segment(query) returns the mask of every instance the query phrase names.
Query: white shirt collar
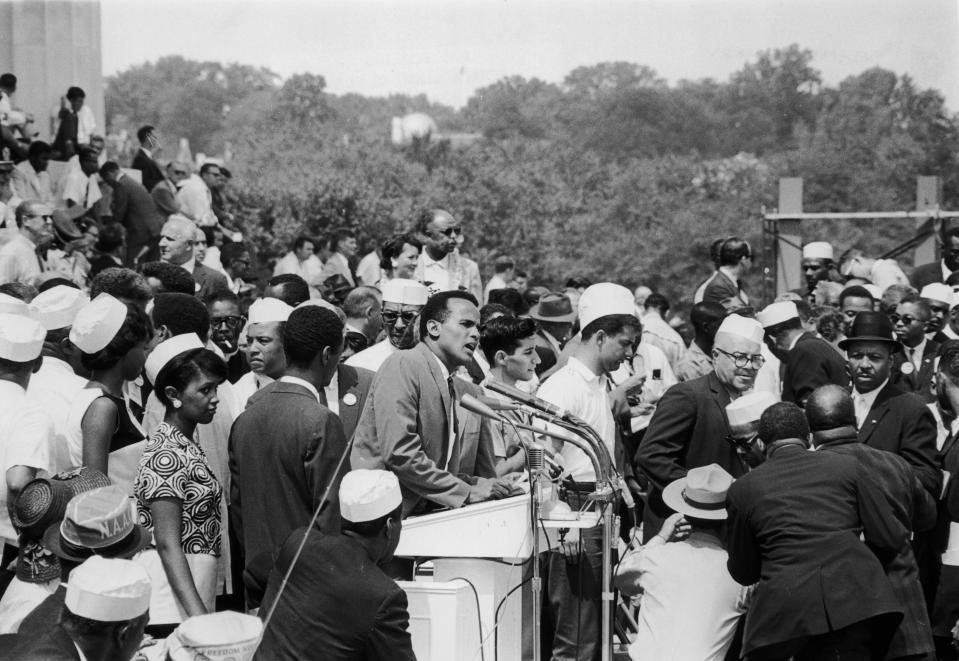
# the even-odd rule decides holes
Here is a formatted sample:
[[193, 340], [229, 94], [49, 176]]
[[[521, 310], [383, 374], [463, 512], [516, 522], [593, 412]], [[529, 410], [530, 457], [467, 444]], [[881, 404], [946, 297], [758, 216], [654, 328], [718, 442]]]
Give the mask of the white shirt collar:
[[574, 357], [570, 357], [567, 362], [567, 365], [571, 371], [579, 376], [588, 383], [605, 386], [605, 375], [597, 375], [582, 362]]
[[196, 259], [195, 254], [188, 261], [180, 265], [180, 266], [186, 270], [192, 275], [196, 267]]
[[420, 260], [424, 263], [424, 267], [435, 265], [444, 269], [448, 269], [450, 262], [450, 254], [448, 254], [439, 260], [434, 260], [424, 248], [420, 256]]
[[920, 343], [914, 347], [911, 348], [903, 345], [903, 350], [911, 353], [913, 357], [913, 362], [921, 362], [927, 342], [927, 339], [924, 334]]
[[443, 376], [444, 380], [448, 380], [450, 376], [450, 372], [440, 358], [436, 354], [431, 351], [432, 354], [439, 365]]
[[140, 149], [145, 154], [152, 159], [152, 152], [148, 149], [141, 146]]
[[318, 392], [314, 385], [303, 379], [293, 376], [284, 375], [278, 380], [281, 382], [296, 384], [306, 388], [316, 399], [319, 404], [322, 401]]
[[867, 393], [860, 393], [853, 385], [853, 395], [858, 396], [863, 398], [864, 402], [868, 405], [868, 409], [871, 409], [879, 393], [889, 382], [888, 378], [873, 390]]
[[806, 331], [803, 331], [796, 335], [790, 344], [789, 348], [788, 346], [788, 351], [790, 351], [795, 347], [799, 340], [805, 332]]
[[941, 260], [940, 265], [941, 263], [941, 270], [944, 283], [952, 273], [952, 272], [947, 266], [944, 260]]

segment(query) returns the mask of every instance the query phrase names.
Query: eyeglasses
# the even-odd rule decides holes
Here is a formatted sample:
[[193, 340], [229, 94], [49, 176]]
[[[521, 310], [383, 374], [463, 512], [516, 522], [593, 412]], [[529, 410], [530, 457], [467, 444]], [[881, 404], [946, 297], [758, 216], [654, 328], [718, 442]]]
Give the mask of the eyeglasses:
[[231, 316], [215, 317], [211, 317], [210, 324], [211, 328], [216, 329], [222, 327], [226, 327], [232, 329], [236, 329], [242, 327], [246, 320], [241, 316], [229, 315]]
[[401, 318], [405, 324], [410, 324], [415, 320], [419, 313], [418, 311], [405, 311], [401, 312], [390, 310], [383, 310], [381, 314], [385, 322], [393, 324]]
[[172, 173], [176, 175], [183, 176], [187, 176], [188, 172], [180, 170], [173, 170]]
[[894, 313], [888, 316], [891, 323], [895, 326], [901, 321], [903, 325], [907, 326], [919, 320], [917, 318], [910, 315], [899, 315]]
[[436, 229], [437, 232], [451, 238], [455, 234], [463, 235], [463, 231], [461, 227], [451, 227], [441, 231]]
[[345, 344], [353, 353], [357, 353], [363, 350], [369, 346], [369, 339], [364, 335], [354, 331], [347, 331], [345, 334]]
[[765, 358], [759, 354], [755, 354], [751, 355], [737, 352], [731, 353], [715, 347], [716, 351], [730, 358], [734, 361], [734, 365], [738, 368], [745, 368], [749, 367], [753, 369], [759, 369], [765, 364]]

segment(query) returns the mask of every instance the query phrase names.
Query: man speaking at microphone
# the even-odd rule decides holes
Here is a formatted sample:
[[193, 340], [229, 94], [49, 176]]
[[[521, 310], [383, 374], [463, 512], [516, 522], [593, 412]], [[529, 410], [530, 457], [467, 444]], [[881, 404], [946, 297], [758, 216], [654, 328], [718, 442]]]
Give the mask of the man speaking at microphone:
[[[598, 283], [584, 290], [578, 305], [580, 323], [582, 328], [580, 342], [566, 364], [544, 382], [538, 392], [538, 396], [578, 417], [594, 429], [606, 445], [610, 456], [614, 456], [616, 429], [608, 387], [608, 374], [616, 370], [624, 360], [632, 359], [641, 335], [641, 325], [635, 314], [635, 305], [632, 293], [624, 287], [611, 283]], [[579, 548], [548, 552], [544, 574], [543, 637], [544, 658], [589, 661], [600, 658], [600, 651], [606, 642], [601, 640], [601, 593], [611, 588], [602, 584], [602, 525], [581, 531]], [[563, 458], [570, 477], [563, 483], [565, 500], [573, 511], [577, 511], [595, 489], [597, 477], [591, 462], [583, 450], [553, 439], [552, 446]]]
[[420, 342], [411, 349], [394, 352], [377, 372], [355, 432], [351, 463], [353, 469], [386, 469], [396, 474], [403, 494], [403, 517], [420, 514], [439, 507], [457, 508], [466, 504], [504, 497], [510, 494], [511, 478], [496, 478], [490, 421], [462, 408], [458, 402], [465, 392], [479, 397], [483, 391], [477, 386], [454, 375], [457, 370], [471, 361], [479, 340], [479, 314], [476, 300], [471, 294], [461, 291], [444, 291], [430, 297], [421, 311], [419, 324]]

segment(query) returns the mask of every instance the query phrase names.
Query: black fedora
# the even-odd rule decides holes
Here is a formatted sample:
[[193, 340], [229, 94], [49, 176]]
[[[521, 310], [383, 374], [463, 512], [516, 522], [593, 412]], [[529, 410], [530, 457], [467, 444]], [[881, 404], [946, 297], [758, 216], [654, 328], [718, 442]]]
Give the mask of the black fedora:
[[894, 333], [892, 324], [887, 315], [880, 312], [864, 311], [856, 315], [847, 337], [838, 343], [839, 348], [845, 350], [853, 343], [859, 341], [882, 342], [888, 344], [896, 351], [901, 350], [901, 345]]
[[539, 321], [558, 323], [572, 323], [576, 317], [576, 313], [572, 308], [571, 301], [567, 295], [560, 293], [552, 292], [541, 296], [538, 302], [529, 312], [529, 316], [533, 319]]

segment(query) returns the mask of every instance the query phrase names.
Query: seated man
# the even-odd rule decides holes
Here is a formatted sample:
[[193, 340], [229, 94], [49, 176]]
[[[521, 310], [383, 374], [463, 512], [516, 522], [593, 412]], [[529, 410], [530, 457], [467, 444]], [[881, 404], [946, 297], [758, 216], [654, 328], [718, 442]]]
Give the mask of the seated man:
[[[325, 661], [399, 661], [415, 659], [410, 638], [406, 593], [379, 568], [390, 561], [398, 544], [402, 526], [402, 496], [399, 483], [394, 474], [380, 470], [355, 470], [344, 476], [339, 489], [339, 507], [342, 523], [341, 533], [328, 535], [312, 529], [300, 528], [292, 533], [279, 551], [259, 614], [263, 617], [273, 613], [257, 653], [256, 659], [289, 660], [315, 658], [318, 650], [322, 650]], [[309, 536], [285, 586], [284, 579], [305, 535]]]

